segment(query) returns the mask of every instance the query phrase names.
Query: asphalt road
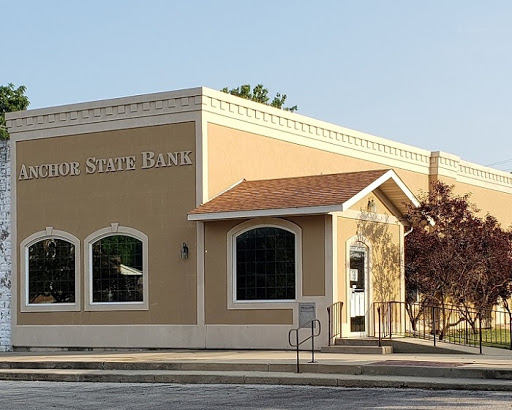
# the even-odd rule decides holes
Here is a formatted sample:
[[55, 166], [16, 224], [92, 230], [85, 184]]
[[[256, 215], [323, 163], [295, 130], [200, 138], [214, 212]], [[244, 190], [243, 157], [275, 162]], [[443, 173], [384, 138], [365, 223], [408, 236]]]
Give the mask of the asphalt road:
[[0, 382], [0, 409], [114, 409], [295, 409], [412, 409], [512, 409], [512, 393], [506, 392], [433, 391], [404, 389], [357, 389], [291, 386], [233, 385], [197, 385], [149, 384], [80, 383], [39, 382]]

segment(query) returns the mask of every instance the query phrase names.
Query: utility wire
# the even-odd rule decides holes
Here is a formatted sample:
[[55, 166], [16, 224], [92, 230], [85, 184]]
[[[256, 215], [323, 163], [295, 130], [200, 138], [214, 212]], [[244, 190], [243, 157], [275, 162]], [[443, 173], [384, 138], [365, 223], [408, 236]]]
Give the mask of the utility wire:
[[486, 166], [494, 166], [504, 164], [510, 162], [512, 162], [512, 158], [508, 159], [500, 161], [485, 165]]

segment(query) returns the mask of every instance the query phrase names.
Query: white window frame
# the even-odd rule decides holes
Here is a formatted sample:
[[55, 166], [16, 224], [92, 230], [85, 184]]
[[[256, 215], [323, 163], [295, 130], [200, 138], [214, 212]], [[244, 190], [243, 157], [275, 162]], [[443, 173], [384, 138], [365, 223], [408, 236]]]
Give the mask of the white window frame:
[[[45, 230], [37, 232], [24, 239], [20, 244], [20, 273], [21, 297], [20, 312], [43, 312], [66, 311], [80, 311], [81, 302], [80, 277], [81, 247], [80, 240], [72, 234], [64, 231], [53, 229], [53, 227], [46, 227]], [[33, 303], [29, 303], [29, 250], [30, 246], [47, 239], [57, 239], [66, 241], [73, 244], [75, 248], [75, 303], [43, 303], [37, 304]]]
[[[230, 230], [227, 235], [227, 247], [228, 251], [227, 260], [227, 279], [228, 283], [227, 302], [228, 309], [291, 309], [296, 307], [297, 303], [302, 297], [302, 229], [297, 225], [287, 220], [275, 218], [259, 218], [241, 223]], [[236, 240], [238, 236], [250, 230], [263, 227], [272, 227], [282, 229], [293, 233], [295, 237], [295, 298], [282, 300], [236, 300]]]
[[[108, 311], [131, 310], [149, 310], [149, 290], [148, 267], [148, 237], [142, 232], [136, 229], [119, 225], [118, 223], [112, 223], [110, 227], [103, 228], [92, 233], [84, 240], [84, 253], [86, 256], [84, 262], [84, 272], [86, 272], [85, 283], [85, 302], [84, 307], [85, 311]], [[93, 285], [92, 276], [93, 272], [92, 253], [92, 247], [95, 242], [107, 237], [118, 235], [123, 235], [135, 238], [142, 242], [143, 270], [143, 301], [139, 302], [93, 302]]]

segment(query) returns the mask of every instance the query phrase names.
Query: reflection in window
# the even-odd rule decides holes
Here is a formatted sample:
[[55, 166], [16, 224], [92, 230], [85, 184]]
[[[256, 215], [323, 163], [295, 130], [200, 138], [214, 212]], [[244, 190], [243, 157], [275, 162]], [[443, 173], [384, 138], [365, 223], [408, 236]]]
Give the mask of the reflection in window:
[[284, 300], [295, 299], [295, 235], [287, 230], [274, 227], [262, 227], [250, 230], [236, 237], [236, 292], [237, 300]]
[[29, 304], [54, 304], [75, 303], [75, 246], [71, 243], [64, 240], [51, 238], [36, 242], [28, 248], [28, 280], [29, 284], [28, 293]]
[[143, 249], [142, 241], [130, 236], [122, 235], [114, 235], [106, 237], [95, 242], [92, 246], [92, 281], [93, 287], [92, 291], [92, 302], [143, 302]]

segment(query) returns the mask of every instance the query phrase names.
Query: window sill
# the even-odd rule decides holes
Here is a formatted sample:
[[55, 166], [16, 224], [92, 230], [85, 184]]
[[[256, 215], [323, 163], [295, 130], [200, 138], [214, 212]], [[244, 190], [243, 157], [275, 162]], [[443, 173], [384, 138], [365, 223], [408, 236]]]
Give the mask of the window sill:
[[148, 303], [146, 302], [106, 302], [104, 303], [94, 303], [85, 305], [85, 311], [126, 311], [139, 310], [143, 311], [145, 310], [149, 310]]
[[285, 300], [261, 300], [239, 301], [233, 301], [228, 304], [228, 310], [233, 309], [239, 310], [242, 309], [293, 309], [297, 303], [297, 299], [289, 299]]
[[20, 308], [20, 312], [24, 313], [27, 312], [73, 312], [80, 311], [80, 307], [78, 303], [72, 304], [54, 304], [56, 303], [50, 304], [51, 303], [46, 304], [40, 303], [42, 304], [34, 304], [22, 305]]

